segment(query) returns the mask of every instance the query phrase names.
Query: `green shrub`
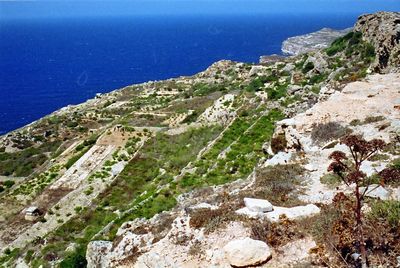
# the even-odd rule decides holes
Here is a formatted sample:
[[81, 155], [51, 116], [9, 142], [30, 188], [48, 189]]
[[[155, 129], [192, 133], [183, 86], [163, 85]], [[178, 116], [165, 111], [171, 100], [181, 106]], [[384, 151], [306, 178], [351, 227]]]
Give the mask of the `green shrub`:
[[257, 77], [248, 84], [245, 88], [246, 91], [250, 92], [261, 91], [264, 87], [265, 80], [261, 77]]
[[60, 268], [85, 268], [87, 267], [87, 263], [85, 255], [85, 249], [81, 248], [79, 248], [74, 251], [74, 252], [68, 254], [60, 264]]
[[196, 121], [199, 116], [199, 113], [197, 111], [193, 111], [192, 113], [187, 116], [186, 117], [182, 122], [183, 123], [184, 123], [188, 124]]
[[3, 184], [6, 188], [10, 188], [16, 183], [12, 180], [7, 180], [3, 182]]
[[267, 89], [267, 94], [269, 99], [273, 100], [277, 100], [286, 95], [287, 91], [288, 84], [281, 84], [283, 85], [278, 85], [275, 87], [271, 89], [272, 88]]
[[375, 220], [385, 220], [389, 223], [392, 228], [400, 228], [400, 201], [376, 201], [371, 204], [371, 211], [368, 216]]
[[350, 32], [344, 36], [337, 39], [332, 43], [330, 47], [325, 50], [328, 56], [333, 56], [339, 52], [345, 50], [348, 44], [354, 45], [359, 43], [361, 38], [361, 33], [357, 32]]
[[323, 74], [317, 74], [313, 76], [309, 79], [309, 84], [313, 85], [316, 84], [320, 83], [326, 80], [328, 76], [326, 73], [321, 73]]
[[20, 151], [12, 153], [5, 153], [7, 152], [0, 153], [0, 175], [6, 176], [10, 176], [23, 177], [30, 175], [35, 169], [43, 164], [48, 158], [45, 153], [50, 152], [55, 152], [60, 145], [60, 142], [47, 142], [37, 147], [29, 147]]
[[393, 160], [391, 164], [392, 167], [398, 170], [400, 170], [400, 158], [396, 158], [398, 159]]
[[210, 84], [202, 83], [198, 83], [194, 85], [193, 85], [192, 89], [194, 97], [195, 96], [205, 96], [210, 94], [214, 92], [220, 91], [222, 92], [227, 91], [227, 89], [225, 85], [221, 84]]
[[363, 123], [366, 124], [368, 124], [378, 122], [386, 119], [385, 118], [384, 116], [369, 116], [365, 118]]
[[331, 187], [335, 187], [339, 186], [342, 182], [341, 178], [337, 175], [332, 173], [325, 173], [320, 179], [321, 183], [325, 184]]

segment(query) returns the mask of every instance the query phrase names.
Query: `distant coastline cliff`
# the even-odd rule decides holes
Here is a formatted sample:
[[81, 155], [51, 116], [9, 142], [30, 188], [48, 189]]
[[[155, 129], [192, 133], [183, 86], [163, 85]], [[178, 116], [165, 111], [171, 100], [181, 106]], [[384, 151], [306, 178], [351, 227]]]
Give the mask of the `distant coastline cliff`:
[[328, 28], [324, 28], [320, 30], [312, 33], [298, 36], [291, 37], [284, 41], [282, 45], [282, 52], [287, 55], [297, 55], [302, 54], [313, 51], [326, 48], [336, 39], [343, 36], [353, 30], [349, 28], [342, 30], [337, 30]]

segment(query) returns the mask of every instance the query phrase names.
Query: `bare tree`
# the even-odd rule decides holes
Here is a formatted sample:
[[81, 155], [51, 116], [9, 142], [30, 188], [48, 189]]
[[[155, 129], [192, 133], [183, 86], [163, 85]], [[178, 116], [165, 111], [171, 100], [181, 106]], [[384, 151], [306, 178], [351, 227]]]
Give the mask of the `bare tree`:
[[366, 174], [361, 171], [361, 166], [363, 162], [375, 154], [386, 145], [383, 140], [375, 139], [367, 141], [358, 135], [348, 135], [341, 140], [341, 144], [345, 144], [349, 149], [351, 155], [350, 160], [345, 153], [341, 151], [335, 151], [328, 157], [334, 161], [328, 166], [328, 171], [336, 173], [341, 178], [345, 184], [349, 186], [352, 184], [356, 185], [354, 191], [356, 202], [354, 206], [354, 214], [357, 232], [356, 235], [361, 255], [361, 264], [363, 268], [368, 267], [367, 256], [365, 245], [363, 229], [363, 217], [361, 208], [362, 208], [364, 198], [369, 189], [369, 185], [366, 185], [365, 189], [360, 193], [360, 185], [367, 183], [366, 178]]

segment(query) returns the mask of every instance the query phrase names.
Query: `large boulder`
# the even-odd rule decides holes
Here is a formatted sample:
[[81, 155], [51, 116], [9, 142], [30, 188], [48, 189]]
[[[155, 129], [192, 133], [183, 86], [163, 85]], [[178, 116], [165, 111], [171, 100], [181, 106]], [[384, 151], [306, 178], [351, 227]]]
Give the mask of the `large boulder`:
[[389, 191], [384, 188], [380, 185], [376, 184], [371, 184], [370, 186], [369, 184], [367, 191], [366, 188], [367, 187], [360, 187], [360, 192], [362, 193], [366, 191], [366, 193], [365, 195], [368, 197], [375, 198], [382, 200], [388, 200], [390, 199], [390, 195]]
[[395, 70], [400, 71], [400, 65], [400, 12], [378, 12], [378, 13], [363, 15], [359, 17], [354, 27], [355, 31], [361, 32], [363, 36], [363, 40], [369, 42], [375, 47], [376, 57], [375, 61], [373, 65], [374, 69], [379, 72], [385, 72]]
[[263, 263], [267, 261], [271, 258], [271, 251], [266, 243], [258, 240], [254, 240], [249, 238], [245, 238], [236, 240], [230, 242], [224, 247], [225, 255], [231, 266], [240, 267], [252, 266], [257, 265]]
[[263, 199], [245, 198], [244, 197], [244, 201], [246, 208], [247, 208], [251, 211], [256, 212], [268, 212], [273, 210], [273, 208], [272, 204], [268, 201]]

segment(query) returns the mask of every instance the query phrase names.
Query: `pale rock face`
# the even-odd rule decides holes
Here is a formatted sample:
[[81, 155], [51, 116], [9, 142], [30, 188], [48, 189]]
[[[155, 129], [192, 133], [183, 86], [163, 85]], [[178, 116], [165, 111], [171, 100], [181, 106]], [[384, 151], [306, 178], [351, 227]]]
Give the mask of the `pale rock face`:
[[[366, 196], [383, 200], [389, 200], [390, 198], [390, 192], [381, 186], [376, 184], [371, 184], [371, 186], [370, 184], [366, 193]], [[365, 191], [366, 188], [364, 187], [360, 187], [360, 191], [361, 193]]]
[[253, 219], [262, 218], [264, 214], [265, 213], [252, 211], [246, 207], [239, 209], [234, 212], [240, 215], [243, 215]]
[[207, 108], [199, 117], [198, 121], [201, 123], [214, 123], [219, 122], [223, 124], [227, 123], [235, 114], [235, 107], [234, 109], [233, 104], [235, 97], [235, 95], [231, 94], [227, 94], [216, 100], [212, 106]]
[[289, 163], [292, 156], [292, 152], [279, 152], [270, 159], [269, 159], [265, 162], [264, 166], [271, 166], [288, 164]]
[[111, 167], [111, 172], [113, 176], [115, 176], [122, 172], [123, 168], [124, 170], [125, 164], [121, 162], [119, 162], [115, 164]]
[[373, 65], [376, 71], [392, 71], [390, 70], [398, 71], [400, 68], [400, 57], [398, 56], [400, 52], [400, 12], [378, 12], [378, 13], [363, 15], [359, 18], [355, 26], [355, 30], [362, 32], [364, 40], [374, 45], [376, 54], [377, 55]]
[[289, 95], [291, 95], [303, 89], [302, 88], [302, 87], [298, 85], [290, 85], [289, 87], [288, 85], [287, 91]]
[[23, 259], [18, 259], [15, 265], [15, 268], [29, 268], [29, 267], [25, 262]]
[[272, 205], [269, 201], [261, 199], [248, 198], [244, 198], [244, 201], [245, 205], [250, 211], [255, 212], [266, 212], [274, 210]]
[[375, 166], [374, 167], [374, 162], [368, 161], [364, 161], [361, 166], [360, 168], [361, 170], [362, 171], [368, 175], [366, 176], [370, 176], [378, 172], [382, 171], [385, 167], [386, 165], [383, 163], [379, 165]]
[[393, 190], [392, 196], [394, 200], [400, 201], [400, 188], [397, 188]]
[[111, 250], [112, 246], [112, 242], [106, 241], [91, 241], [88, 245], [86, 255], [87, 265], [89, 268], [91, 267], [95, 268], [100, 267], [105, 267], [110, 264], [109, 263], [109, 259], [107, 257], [107, 253]]
[[332, 80], [336, 77], [335, 76], [342, 72], [346, 70], [344, 67], [339, 67], [339, 68], [330, 73], [328, 77], [328, 80]]
[[274, 206], [274, 210], [265, 214], [266, 218], [271, 221], [274, 222], [278, 222], [280, 217], [280, 216], [285, 215], [288, 219], [292, 220], [310, 216], [320, 213], [320, 209], [315, 205], [313, 204], [309, 204], [305, 206], [299, 206], [290, 208]]
[[184, 243], [184, 242], [189, 240], [193, 237], [192, 230], [189, 223], [190, 219], [187, 217], [179, 217], [174, 220], [174, 221], [172, 225], [172, 229], [170, 231], [168, 235], [168, 238], [176, 243]]
[[271, 252], [267, 244], [264, 242], [247, 238], [243, 238], [245, 239], [240, 239], [229, 242], [224, 248], [225, 254], [230, 264], [230, 265], [238, 267], [243, 267], [260, 264], [265, 262], [271, 258]]
[[255, 65], [257, 66], [253, 66], [249, 72], [249, 76], [257, 75], [261, 75], [267, 72], [267, 67], [263, 66], [259, 66]]
[[295, 68], [295, 65], [291, 63], [288, 63], [282, 70], [282, 71], [291, 73]]
[[328, 64], [320, 52], [318, 52], [313, 55], [314, 56], [309, 56], [307, 60], [305, 61], [304, 66], [311, 62], [314, 66], [314, 70], [318, 72], [319, 73], [323, 73], [328, 68]]
[[128, 230], [125, 233], [121, 234], [122, 239], [116, 244], [112, 242], [108, 241], [91, 241], [88, 245], [86, 256], [88, 263], [88, 268], [95, 267], [114, 267], [119, 265], [125, 260], [136, 255], [138, 253], [142, 252], [142, 250], [151, 245], [151, 241], [154, 239], [152, 234], [137, 235]]
[[209, 209], [214, 210], [220, 208], [217, 206], [211, 205], [207, 203], [203, 203], [205, 202], [194, 205], [188, 208], [191, 210], [205, 209]]
[[157, 253], [149, 253], [151, 254], [141, 256], [138, 260], [138, 262], [133, 266], [136, 268], [150, 268], [148, 267], [155, 268], [180, 268], [174, 263], [173, 259], [167, 256], [163, 256]]

